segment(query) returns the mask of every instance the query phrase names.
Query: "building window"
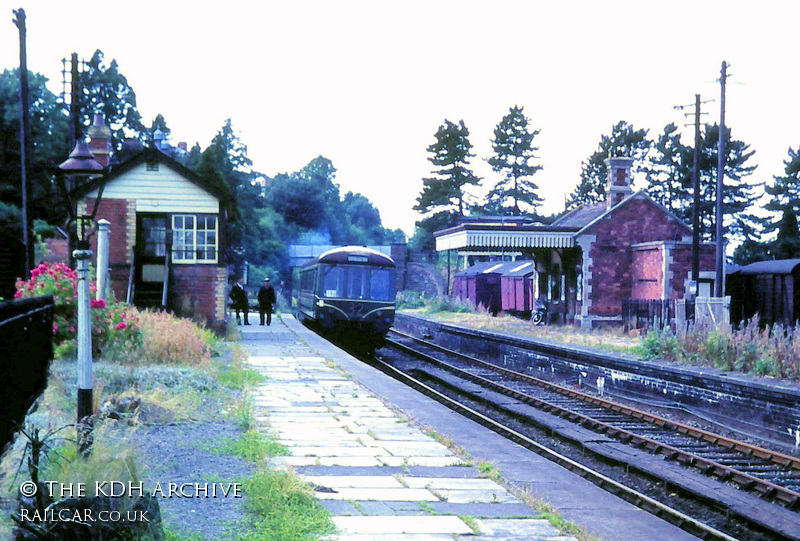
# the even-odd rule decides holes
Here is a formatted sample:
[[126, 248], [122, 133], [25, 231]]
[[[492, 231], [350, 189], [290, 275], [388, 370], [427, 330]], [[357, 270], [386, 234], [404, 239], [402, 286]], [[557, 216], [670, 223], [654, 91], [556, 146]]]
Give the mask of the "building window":
[[154, 172], [159, 170], [159, 163], [156, 161], [147, 161], [146, 164], [146, 171], [150, 172]]
[[210, 215], [199, 215], [177, 214], [172, 216], [173, 242], [173, 258], [175, 262], [186, 263], [216, 263], [218, 247], [218, 221], [216, 216]]

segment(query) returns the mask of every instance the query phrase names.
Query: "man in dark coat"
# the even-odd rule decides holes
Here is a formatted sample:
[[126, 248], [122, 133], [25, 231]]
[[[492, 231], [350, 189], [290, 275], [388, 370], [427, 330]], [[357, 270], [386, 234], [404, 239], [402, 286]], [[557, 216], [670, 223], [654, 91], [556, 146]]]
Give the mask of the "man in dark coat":
[[247, 295], [242, 283], [243, 279], [239, 278], [233, 287], [229, 295], [229, 296], [232, 301], [232, 306], [236, 313], [237, 324], [241, 325], [242, 324], [240, 312], [244, 311], [244, 324], [249, 325], [248, 315], [249, 309]]
[[264, 283], [258, 293], [258, 297], [260, 320], [260, 325], [264, 325], [266, 320], [266, 325], [270, 326], [273, 306], [276, 301], [276, 297], [274, 289], [270, 282], [270, 278], [265, 278]]

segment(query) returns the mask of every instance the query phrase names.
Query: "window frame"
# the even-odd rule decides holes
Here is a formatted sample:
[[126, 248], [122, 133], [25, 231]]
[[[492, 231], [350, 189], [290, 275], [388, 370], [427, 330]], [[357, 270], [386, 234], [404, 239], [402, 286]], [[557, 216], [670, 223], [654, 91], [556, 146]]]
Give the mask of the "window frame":
[[[173, 235], [173, 241], [171, 254], [173, 263], [186, 264], [216, 264], [219, 260], [219, 216], [214, 214], [175, 213], [170, 215], [170, 224]], [[209, 247], [213, 246], [214, 252], [214, 258], [198, 258], [198, 253], [200, 249], [197, 242], [198, 236], [198, 231], [212, 232], [212, 229], [198, 229], [198, 225], [201, 219], [207, 219], [214, 218], [214, 243], [211, 244], [206, 241], [202, 246], [202, 251], [204, 255]], [[178, 231], [183, 232], [192, 231], [192, 237], [191, 250], [188, 250], [188, 244], [183, 249], [179, 250], [177, 248]], [[180, 228], [176, 228], [176, 219], [182, 217], [185, 225], [186, 218], [191, 218], [194, 226], [190, 229], [184, 227]], [[192, 256], [188, 258], [182, 256], [187, 250]]]

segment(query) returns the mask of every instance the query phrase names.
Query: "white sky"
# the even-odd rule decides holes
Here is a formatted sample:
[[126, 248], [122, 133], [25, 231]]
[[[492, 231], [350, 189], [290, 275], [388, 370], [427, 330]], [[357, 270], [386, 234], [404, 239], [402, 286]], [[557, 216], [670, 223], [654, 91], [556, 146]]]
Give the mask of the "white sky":
[[[477, 1], [239, 1], [206, 3], [182, 1], [85, 2], [0, 0], [0, 70], [19, 65], [19, 45], [12, 10], [23, 6], [28, 16], [28, 67], [51, 79], [51, 91], [60, 92], [61, 59], [74, 52], [87, 59], [99, 48], [109, 63], [114, 58], [137, 94], [139, 110], [147, 126], [161, 112], [172, 130], [171, 141], [207, 146], [227, 117], [231, 119], [257, 170], [268, 175], [298, 170], [319, 154], [333, 160], [341, 192], [361, 192], [379, 208], [385, 226], [413, 233], [415, 200], [431, 168], [426, 150], [444, 119], [466, 121], [474, 148], [473, 168], [488, 187], [498, 179], [486, 164], [494, 127], [513, 105], [520, 105], [540, 133], [536, 140], [544, 170], [535, 176], [548, 213], [563, 210], [564, 198], [579, 180], [580, 164], [619, 119], [656, 135], [670, 122], [691, 122], [672, 106], [693, 103], [696, 92], [716, 103], [705, 105], [710, 123], [719, 120], [719, 73], [722, 60], [730, 62], [726, 122], [735, 137], [751, 144], [759, 167], [752, 180], [765, 181], [782, 172], [788, 148], [800, 146], [800, 114], [797, 27], [800, 3], [791, 1], [713, 1], [631, 2]], [[684, 142], [691, 142], [692, 127], [685, 127]]]

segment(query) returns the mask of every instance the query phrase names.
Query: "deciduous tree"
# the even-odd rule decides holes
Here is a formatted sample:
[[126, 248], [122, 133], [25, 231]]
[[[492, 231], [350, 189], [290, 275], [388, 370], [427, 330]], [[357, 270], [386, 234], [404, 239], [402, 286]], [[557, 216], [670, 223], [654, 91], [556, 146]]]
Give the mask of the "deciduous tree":
[[112, 133], [112, 147], [119, 150], [125, 138], [139, 139], [143, 144], [147, 142], [147, 130], [136, 107], [136, 95], [126, 78], [120, 71], [116, 60], [112, 60], [110, 64], [106, 65], [103, 52], [98, 49], [87, 63], [87, 68], [81, 79], [84, 95], [82, 106], [83, 122], [85, 126], [90, 125], [94, 113], [103, 113]]

